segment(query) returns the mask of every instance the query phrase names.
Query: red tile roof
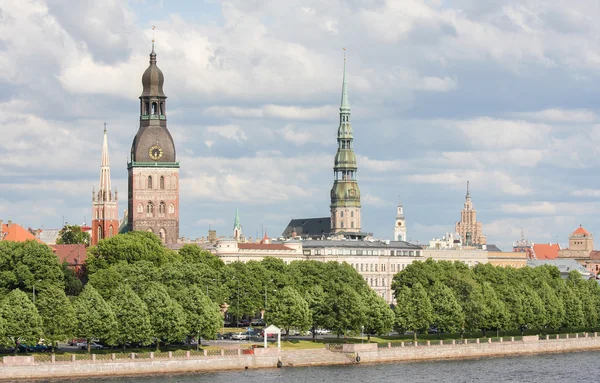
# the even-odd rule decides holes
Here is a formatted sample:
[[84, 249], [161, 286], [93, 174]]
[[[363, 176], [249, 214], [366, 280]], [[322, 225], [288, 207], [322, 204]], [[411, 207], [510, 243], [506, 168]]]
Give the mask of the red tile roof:
[[37, 238], [30, 232], [17, 224], [11, 224], [10, 226], [7, 224], [3, 224], [1, 229], [2, 233], [3, 240], [10, 241], [20, 242], [24, 242], [28, 240], [34, 240], [38, 242], [43, 243], [42, 241]]
[[591, 234], [580, 225], [580, 227], [573, 232], [572, 235], [589, 235]]
[[537, 260], [552, 260], [558, 258], [558, 252], [560, 249], [560, 244], [533, 244], [533, 250]]
[[254, 243], [239, 243], [238, 246], [239, 249], [256, 250], [292, 250], [292, 249], [282, 244], [274, 244]]
[[83, 264], [87, 257], [87, 253], [86, 248], [84, 244], [58, 244], [51, 246], [54, 252], [62, 263], [66, 261], [69, 265], [79, 265]]

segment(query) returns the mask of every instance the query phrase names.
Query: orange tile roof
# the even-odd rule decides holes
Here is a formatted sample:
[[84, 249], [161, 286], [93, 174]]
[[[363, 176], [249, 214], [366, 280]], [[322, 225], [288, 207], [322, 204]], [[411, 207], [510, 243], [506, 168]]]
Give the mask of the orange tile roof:
[[82, 265], [87, 258], [87, 253], [85, 244], [58, 244], [51, 246], [54, 252], [57, 256], [61, 263], [66, 262], [70, 265]]
[[11, 224], [10, 226], [7, 224], [3, 224], [1, 229], [3, 237], [3, 240], [10, 241], [20, 242], [24, 242], [28, 240], [34, 240], [38, 242], [43, 243], [42, 241], [37, 238], [30, 232], [17, 224]]
[[552, 260], [558, 258], [558, 252], [560, 249], [560, 244], [533, 244], [533, 250], [537, 260]]
[[580, 227], [573, 232], [572, 235], [589, 235], [591, 234], [580, 225]]

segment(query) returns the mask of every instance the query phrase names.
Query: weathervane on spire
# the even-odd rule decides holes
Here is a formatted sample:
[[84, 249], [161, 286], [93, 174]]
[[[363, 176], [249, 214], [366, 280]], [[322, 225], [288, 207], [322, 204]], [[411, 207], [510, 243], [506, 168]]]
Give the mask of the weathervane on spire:
[[346, 50], [348, 49], [344, 48], [343, 47], [344, 53], [344, 60], [346, 60]]
[[152, 42], [155, 42], [155, 38], [154, 31], [156, 27], [156, 26], [153, 25], [152, 28], [153, 35], [152, 38]]

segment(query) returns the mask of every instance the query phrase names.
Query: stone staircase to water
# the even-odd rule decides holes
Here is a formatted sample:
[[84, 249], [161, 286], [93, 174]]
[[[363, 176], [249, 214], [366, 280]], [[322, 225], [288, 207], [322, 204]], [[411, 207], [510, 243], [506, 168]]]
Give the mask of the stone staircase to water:
[[352, 358], [341, 352], [334, 352], [324, 349], [308, 349], [304, 350], [283, 350], [281, 353], [281, 360], [284, 366], [305, 366], [320, 365], [343, 364], [350, 364], [354, 363]]

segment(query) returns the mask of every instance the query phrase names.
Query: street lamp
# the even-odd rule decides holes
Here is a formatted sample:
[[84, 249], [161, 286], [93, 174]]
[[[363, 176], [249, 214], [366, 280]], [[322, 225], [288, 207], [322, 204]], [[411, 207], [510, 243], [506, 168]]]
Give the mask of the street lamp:
[[361, 344], [363, 344], [364, 338], [363, 334], [364, 332], [364, 325], [361, 325]]

